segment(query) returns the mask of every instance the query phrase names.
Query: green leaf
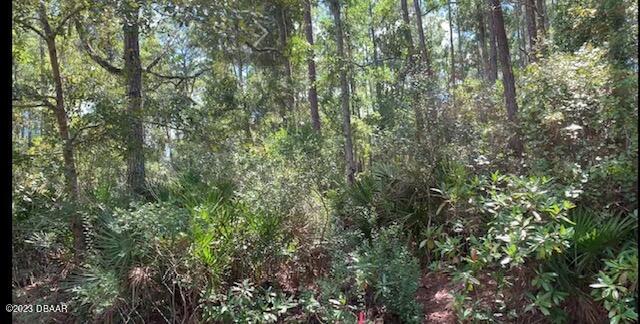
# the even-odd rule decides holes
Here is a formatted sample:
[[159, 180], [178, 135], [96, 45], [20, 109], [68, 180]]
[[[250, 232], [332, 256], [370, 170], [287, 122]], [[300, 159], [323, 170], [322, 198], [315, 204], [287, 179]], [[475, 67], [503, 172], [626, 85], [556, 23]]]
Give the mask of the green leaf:
[[549, 316], [550, 314], [549, 308], [548, 310], [546, 307], [540, 307], [540, 311], [546, 316]]
[[621, 316], [619, 315], [617, 315], [612, 318], [611, 319], [610, 324], [618, 324], [620, 322], [621, 318]]

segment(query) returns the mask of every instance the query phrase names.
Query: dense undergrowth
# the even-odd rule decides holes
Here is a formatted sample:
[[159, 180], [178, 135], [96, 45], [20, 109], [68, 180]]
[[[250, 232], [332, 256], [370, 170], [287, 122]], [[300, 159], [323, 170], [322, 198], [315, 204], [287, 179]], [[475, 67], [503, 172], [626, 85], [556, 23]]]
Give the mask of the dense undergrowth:
[[[111, 141], [77, 153], [82, 186], [79, 201], [72, 202], [64, 193], [55, 142], [39, 139], [13, 148], [13, 303], [69, 304], [68, 314], [14, 314], [16, 322], [173, 323], [357, 323], [359, 319], [383, 319], [385, 323], [423, 323], [423, 306], [416, 300], [425, 272], [441, 273], [451, 280], [452, 308], [459, 323], [632, 323], [638, 320], [637, 174], [638, 142], [637, 68], [622, 68], [610, 62], [605, 44], [586, 44], [568, 51], [575, 39], [558, 37], [537, 60], [515, 71], [518, 93], [518, 125], [507, 124], [502, 85], [468, 76], [454, 87], [455, 101], [444, 99], [425, 108], [425, 129], [421, 139], [415, 139], [412, 112], [400, 99], [388, 98], [384, 107], [393, 112], [393, 123], [377, 112], [353, 120], [358, 173], [354, 185], [345, 184], [337, 109], [328, 114], [321, 135], [307, 125], [278, 125], [273, 117], [239, 132], [235, 115], [216, 124], [219, 138], [208, 138], [209, 121], [191, 110], [194, 131], [177, 140], [169, 161], [149, 153], [147, 196], [130, 195], [124, 187], [124, 168]], [[253, 104], [256, 111], [265, 103], [227, 99], [223, 76], [206, 86], [213, 94], [208, 103], [215, 106]], [[86, 251], [74, 256], [70, 219], [81, 218]], [[523, 156], [513, 156], [507, 148], [517, 126], [525, 148]], [[327, 110], [338, 107], [338, 100], [328, 94], [323, 103]]]
[[[456, 285], [454, 308], [459, 321], [505, 322], [526, 321], [543, 316], [556, 323], [571, 319], [586, 323], [631, 322], [637, 320], [637, 203], [635, 195], [637, 159], [637, 129], [632, 117], [619, 113], [620, 102], [604, 89], [614, 86], [598, 49], [584, 48], [575, 54], [553, 56], [520, 72], [527, 155], [516, 168], [500, 168], [515, 161], [500, 152], [500, 109], [481, 111], [484, 123], [471, 118], [479, 106], [497, 104], [493, 99], [476, 95], [482, 85], [471, 80], [461, 86], [471, 90], [461, 97], [460, 114], [440, 119], [442, 124], [465, 128], [447, 146], [393, 140], [404, 131], [401, 126], [383, 136], [370, 149], [380, 153], [369, 172], [361, 174], [353, 187], [335, 186], [340, 176], [335, 167], [318, 163], [332, 154], [331, 143], [303, 132], [278, 131], [257, 150], [237, 151], [236, 164], [226, 170], [206, 167], [159, 178], [151, 187], [151, 201], [131, 200], [123, 193], [103, 185], [89, 192], [82, 207], [70, 205], [45, 180], [45, 172], [18, 179], [14, 194], [14, 281], [17, 286], [27, 286], [46, 273], [60, 291], [59, 299], [72, 305], [74, 318], [99, 322], [184, 321], [255, 323], [291, 321], [310, 322], [355, 322], [361, 313], [406, 323], [421, 322], [422, 310], [415, 300], [422, 270], [448, 273]], [[83, 261], [67, 272], [58, 270], [70, 261], [70, 241], [64, 219], [71, 213], [82, 213], [88, 247]], [[16, 289], [16, 299], [27, 293]]]

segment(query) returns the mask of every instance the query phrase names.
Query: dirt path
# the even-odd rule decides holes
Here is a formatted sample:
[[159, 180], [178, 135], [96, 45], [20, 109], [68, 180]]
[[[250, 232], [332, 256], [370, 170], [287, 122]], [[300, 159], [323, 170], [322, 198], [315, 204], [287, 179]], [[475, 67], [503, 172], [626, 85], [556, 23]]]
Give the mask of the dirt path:
[[421, 285], [418, 290], [417, 297], [418, 302], [423, 305], [423, 310], [425, 315], [423, 323], [446, 324], [455, 324], [455, 316], [452, 308], [453, 298], [450, 292], [451, 286], [450, 280], [446, 275], [439, 273], [424, 273], [421, 279]]

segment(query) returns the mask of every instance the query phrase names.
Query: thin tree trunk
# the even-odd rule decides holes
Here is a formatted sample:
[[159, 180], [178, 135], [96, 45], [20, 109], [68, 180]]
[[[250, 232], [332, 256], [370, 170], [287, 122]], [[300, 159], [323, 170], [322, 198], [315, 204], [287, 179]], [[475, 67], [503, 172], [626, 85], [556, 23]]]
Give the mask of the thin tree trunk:
[[350, 104], [349, 86], [345, 64], [345, 54], [342, 22], [340, 14], [340, 5], [339, 0], [330, 0], [330, 5], [333, 16], [335, 25], [335, 37], [337, 48], [337, 54], [340, 61], [340, 69], [339, 73], [341, 90], [341, 102], [343, 122], [343, 134], [345, 141], [344, 149], [346, 166], [346, 177], [348, 185], [354, 185], [356, 167], [354, 161], [350, 114], [349, 102]]
[[[351, 107], [352, 112], [359, 118], [361, 118], [360, 105], [357, 104], [357, 91], [356, 84], [353, 70], [351, 67], [351, 63], [347, 63], [347, 72], [350, 91]], [[352, 53], [353, 47], [350, 38], [350, 33], [343, 34], [346, 45], [346, 62], [353, 62], [353, 57]], [[348, 6], [345, 6], [344, 13], [345, 19], [343, 20], [348, 22]], [[357, 156], [354, 147], [354, 156], [358, 157]]]
[[448, 13], [449, 35], [450, 46], [451, 66], [451, 70], [449, 88], [449, 92], [452, 96], [453, 102], [455, 105], [455, 95], [453, 89], [455, 82], [456, 78], [455, 63], [455, 55], [453, 39], [453, 27], [452, 16], [451, 1], [449, 0], [447, 2]]
[[521, 58], [521, 62], [522, 66], [526, 66], [529, 62], [529, 58], [527, 48], [527, 44], [526, 19], [525, 17], [526, 15], [523, 3], [518, 1], [518, 12], [520, 17], [518, 21], [519, 32], [520, 36], [519, 41], [520, 41], [519, 56]]
[[124, 44], [124, 75], [126, 79], [127, 87], [127, 115], [128, 119], [127, 123], [128, 127], [126, 134], [127, 141], [126, 145], [127, 175], [127, 182], [130, 192], [138, 194], [146, 194], [145, 178], [144, 135], [142, 119], [142, 68], [140, 59], [139, 38], [139, 8], [128, 6], [123, 24]]
[[521, 9], [522, 6], [520, 2], [517, 2], [514, 12], [515, 12], [516, 32], [516, 48], [517, 48], [515, 56], [518, 63], [520, 67], [525, 66], [525, 59], [523, 53], [520, 49], [522, 40], [524, 39], [524, 35], [521, 31], [521, 27], [522, 23], [521, 22], [522, 18]]
[[[411, 67], [413, 66], [413, 56], [415, 49], [412, 38], [410, 28], [410, 22], [408, 10], [407, 1], [405, 0], [401, 0], [401, 8], [402, 12], [403, 20], [405, 27], [404, 37], [408, 47], [408, 52], [407, 65]], [[416, 131], [416, 139], [419, 143], [421, 141], [421, 137], [422, 131], [424, 127], [424, 120], [419, 104], [419, 97], [418, 92], [413, 89], [412, 90], [414, 93], [414, 99], [413, 108], [415, 117]]]
[[545, 1], [543, 0], [536, 0], [536, 10], [538, 22], [537, 24], [540, 34], [544, 36], [546, 33], [547, 25], [546, 8]]
[[486, 42], [487, 34], [484, 17], [484, 10], [481, 9], [485, 7], [480, 5], [480, 2], [476, 2], [476, 12], [478, 28], [478, 43], [480, 55], [480, 59], [482, 63], [480, 68], [481, 72], [481, 77], [486, 80], [488, 79], [489, 69], [490, 71], [489, 62], [488, 51]]
[[[285, 99], [287, 111], [283, 115], [285, 125], [289, 126], [289, 117], [293, 116], [295, 105], [295, 98], [293, 86], [292, 67], [291, 62], [288, 56], [283, 55], [284, 75], [286, 87]], [[278, 28], [278, 33], [281, 51], [284, 53], [286, 46], [287, 46], [288, 32], [286, 17], [286, 10], [282, 5], [278, 5], [276, 13], [276, 21]]]
[[[40, 38], [38, 43], [39, 45], [39, 51], [40, 59], [42, 63], [40, 67], [40, 79], [41, 87], [40, 89], [41, 93], [46, 93], [47, 81], [46, 73], [44, 68], [45, 64], [44, 65], [45, 59], [45, 48], [46, 43], [44, 43], [44, 39]], [[47, 123], [47, 111], [44, 110], [40, 112], [39, 117], [41, 121], [41, 127], [42, 125], [41, 134], [43, 136], [53, 135], [56, 132], [50, 128], [50, 123]], [[13, 66], [15, 67], [15, 63]]]
[[465, 56], [463, 48], [461, 30], [462, 28], [460, 14], [461, 16], [460, 7], [458, 3], [456, 5], [456, 24], [458, 49], [458, 53], [460, 65], [459, 70], [459, 79], [464, 81], [465, 75]]
[[416, 22], [419, 40], [419, 46], [422, 59], [426, 66], [427, 71], [428, 75], [432, 75], [432, 71], [430, 59], [430, 54], [427, 47], [426, 43], [425, 36], [422, 19], [422, 12], [420, 6], [420, 0], [413, 0], [416, 18]]
[[490, 7], [489, 9], [489, 28], [490, 32], [489, 43], [489, 67], [488, 80], [492, 85], [496, 82], [497, 78], [497, 53], [496, 30], [496, 24], [494, 16]]
[[479, 41], [476, 41], [476, 46], [472, 47], [473, 53], [476, 59], [476, 63], [477, 77], [480, 79], [484, 79], [485, 75], [484, 70], [485, 64], [482, 53], [480, 48], [481, 46]]
[[311, 11], [311, 0], [305, 0], [304, 7], [305, 33], [307, 42], [310, 44], [311, 48], [307, 58], [308, 68], [309, 89], [308, 90], [308, 99], [310, 106], [310, 112], [313, 128], [316, 132], [321, 132], [321, 126], [319, 114], [318, 101], [316, 86], [316, 70], [313, 47], [314, 44]]
[[411, 33], [410, 24], [410, 20], [408, 11], [407, 0], [401, 0], [401, 8], [403, 20], [405, 26], [404, 31], [404, 37], [408, 47], [409, 53], [409, 58], [411, 58], [414, 52], [414, 48], [413, 41]]
[[[49, 23], [44, 2], [40, 2], [39, 17], [42, 24], [50, 62], [55, 89], [55, 100], [56, 104], [53, 108], [57, 121], [60, 137], [63, 143], [64, 174], [66, 191], [74, 203], [78, 201], [79, 195], [79, 191], [76, 166], [74, 156], [74, 148], [73, 141], [70, 135], [68, 118], [65, 106], [63, 87], [55, 38], [56, 36]], [[74, 237], [74, 248], [77, 256], [83, 252], [85, 248], [82, 223], [79, 215], [75, 214], [71, 218], [70, 226]]]
[[[380, 67], [380, 60], [378, 50], [377, 39], [374, 32], [373, 21], [370, 26], [370, 35], [372, 43], [373, 51], [373, 58], [375, 67], [378, 68]], [[381, 110], [382, 90], [382, 85], [376, 77], [375, 84], [375, 101], [377, 105], [377, 110], [379, 111]], [[373, 19], [373, 5], [370, 1], [369, 6], [369, 16]]]
[[492, 14], [494, 17], [497, 43], [500, 62], [502, 69], [504, 93], [508, 120], [513, 128], [514, 132], [509, 144], [511, 148], [517, 156], [521, 155], [523, 150], [522, 143], [520, 139], [517, 115], [518, 107], [517, 108], [515, 83], [509, 51], [508, 42], [506, 34], [500, 0], [490, 0], [492, 5]]
[[537, 38], [536, 18], [535, 11], [535, 0], [526, 0], [524, 4], [525, 8], [525, 17], [526, 21], [528, 38], [529, 42], [529, 52], [532, 58], [534, 57], [533, 53], [535, 49]]

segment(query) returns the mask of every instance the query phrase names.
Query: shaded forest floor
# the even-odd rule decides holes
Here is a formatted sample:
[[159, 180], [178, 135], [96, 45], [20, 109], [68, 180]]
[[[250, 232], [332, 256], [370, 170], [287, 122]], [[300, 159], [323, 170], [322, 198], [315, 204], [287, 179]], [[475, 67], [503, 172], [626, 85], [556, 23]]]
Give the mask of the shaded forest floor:
[[[424, 271], [420, 279], [419, 288], [417, 292], [416, 299], [421, 306], [424, 313], [423, 323], [444, 324], [452, 324], [457, 323], [453, 308], [453, 297], [451, 293], [456, 287], [445, 273]], [[14, 298], [14, 304], [57, 304], [65, 302], [65, 295], [62, 286], [67, 276], [67, 269], [43, 278], [37, 278], [30, 284], [15, 290]], [[70, 313], [14, 313], [13, 323], [67, 323], [75, 321]], [[301, 284], [307, 288], [314, 288], [300, 282], [295, 273], [287, 273], [291, 268], [278, 271], [278, 283], [284, 291], [294, 293], [297, 289], [296, 285]], [[367, 319], [367, 323], [402, 323], [398, 319], [377, 316]], [[306, 278], [300, 281], [306, 281], [311, 278]]]
[[424, 317], [423, 323], [451, 324], [455, 323], [455, 315], [453, 311], [453, 297], [450, 292], [452, 285], [448, 277], [441, 273], [427, 272], [422, 275], [420, 286], [417, 293], [417, 300], [422, 306]]

